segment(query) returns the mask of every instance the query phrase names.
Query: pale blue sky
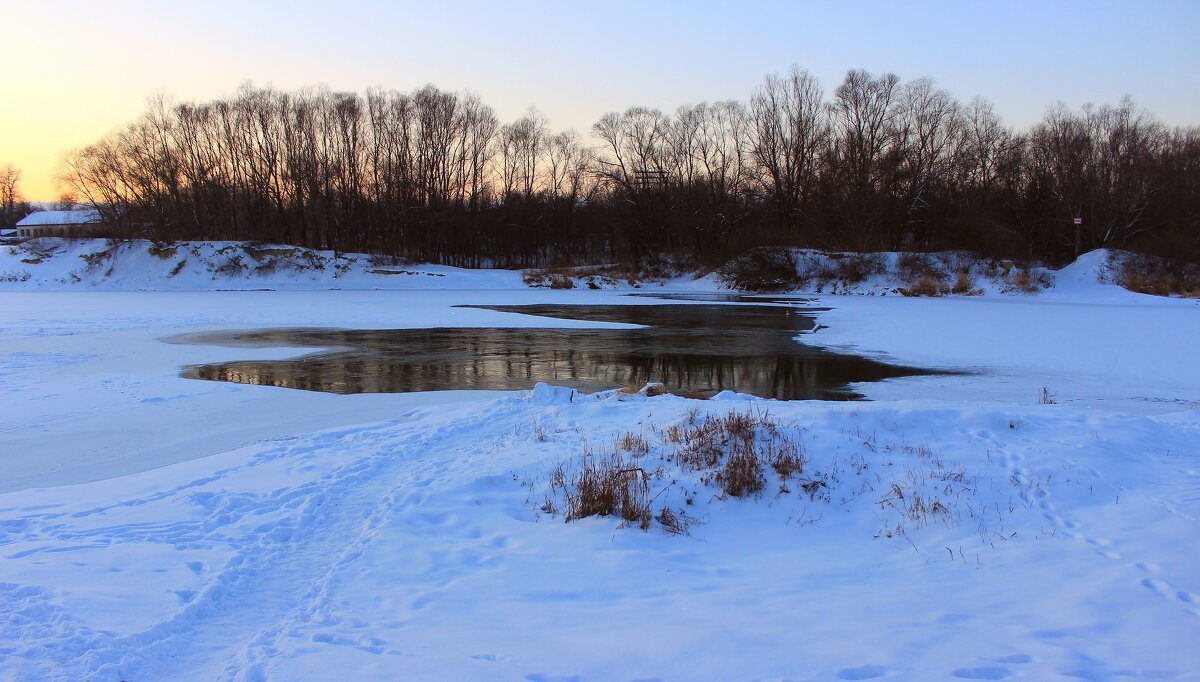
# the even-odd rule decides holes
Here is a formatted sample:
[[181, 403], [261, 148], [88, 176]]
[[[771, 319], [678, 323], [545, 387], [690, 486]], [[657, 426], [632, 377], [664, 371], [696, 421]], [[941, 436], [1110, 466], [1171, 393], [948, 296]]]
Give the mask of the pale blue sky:
[[1200, 124], [1200, 0], [1167, 2], [739, 2], [377, 2], [171, 1], [82, 3], [19, 0], [5, 12], [5, 51], [19, 68], [6, 74], [0, 102], [0, 163], [11, 161], [24, 169], [27, 195], [51, 199], [50, 174], [60, 155], [139, 113], [147, 95], [160, 90], [183, 99], [207, 98], [231, 91], [246, 79], [287, 89], [317, 84], [354, 91], [377, 85], [405, 90], [430, 82], [447, 89], [472, 89], [508, 120], [535, 104], [557, 128], [574, 127], [585, 133], [600, 114], [639, 103], [670, 110], [682, 103], [747, 97], [764, 75], [797, 63], [819, 76], [828, 93], [850, 68], [895, 72], [904, 80], [929, 75], [964, 100], [978, 94], [989, 98], [1008, 123], [1023, 127], [1037, 120], [1051, 103], [1108, 103], [1128, 94], [1170, 124]]

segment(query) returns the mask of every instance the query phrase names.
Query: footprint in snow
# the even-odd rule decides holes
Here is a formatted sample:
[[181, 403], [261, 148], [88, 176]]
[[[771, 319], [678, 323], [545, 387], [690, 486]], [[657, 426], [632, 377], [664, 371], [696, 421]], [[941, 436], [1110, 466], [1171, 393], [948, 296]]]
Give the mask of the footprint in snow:
[[876, 665], [863, 665], [854, 667], [842, 669], [837, 674], [838, 678], [844, 680], [865, 680], [881, 678], [887, 675], [888, 671], [885, 667]]
[[189, 603], [194, 600], [197, 595], [197, 591], [184, 589], [185, 590], [169, 590], [179, 598], [182, 603]]
[[[1154, 578], [1145, 578], [1139, 583], [1144, 587], [1164, 597], [1173, 598], [1178, 601], [1186, 607], [1190, 607], [1200, 605], [1200, 595], [1185, 591], [1177, 591], [1172, 588], [1170, 584]], [[1186, 614], [1194, 616], [1198, 615], [1197, 611], [1192, 608], [1184, 608]]]
[[1001, 666], [983, 666], [985, 667], [967, 668], [956, 669], [952, 674], [955, 678], [975, 680], [1002, 680], [1013, 675], [1010, 670]]
[[1164, 596], [1168, 595], [1169, 591], [1168, 585], [1163, 581], [1151, 578], [1146, 578], [1141, 581], [1142, 586]]

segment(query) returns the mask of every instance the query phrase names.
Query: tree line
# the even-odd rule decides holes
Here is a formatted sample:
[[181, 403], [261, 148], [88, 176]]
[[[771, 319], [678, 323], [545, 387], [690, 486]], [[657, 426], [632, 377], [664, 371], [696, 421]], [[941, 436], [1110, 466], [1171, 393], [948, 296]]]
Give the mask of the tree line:
[[475, 94], [443, 91], [430, 84], [410, 92], [376, 89], [362, 94], [315, 89], [292, 92], [244, 85], [231, 96], [194, 104], [153, 98], [141, 118], [66, 157], [60, 180], [72, 194], [96, 206], [113, 232], [165, 240], [200, 239], [260, 240], [342, 251], [369, 252], [458, 265], [503, 267], [607, 262], [716, 264], [755, 246], [806, 246], [863, 251], [968, 249], [987, 255], [1063, 261], [1082, 251], [1107, 246], [1200, 260], [1200, 127], [1169, 127], [1130, 101], [1073, 110], [1056, 104], [1029, 130], [1012, 129], [980, 97], [964, 103], [926, 78], [903, 83], [896, 75], [853, 70], [828, 94], [814, 76], [795, 66], [788, 74], [767, 76], [747, 100], [684, 105], [671, 113], [639, 106], [603, 115], [586, 137], [574, 131], [555, 131], [536, 109], [506, 124]]

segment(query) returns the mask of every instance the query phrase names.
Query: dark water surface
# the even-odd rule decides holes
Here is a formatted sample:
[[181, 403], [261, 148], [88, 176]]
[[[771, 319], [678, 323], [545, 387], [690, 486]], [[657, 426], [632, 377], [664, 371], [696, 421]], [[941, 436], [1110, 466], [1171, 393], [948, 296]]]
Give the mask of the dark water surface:
[[195, 343], [264, 346], [312, 347], [331, 350], [288, 360], [244, 361], [188, 366], [184, 377], [340, 393], [399, 392], [462, 389], [526, 390], [541, 381], [591, 391], [658, 381], [674, 392], [710, 394], [726, 389], [781, 399], [854, 399], [862, 397], [846, 388], [849, 383], [933, 373], [923, 369], [891, 365], [860, 357], [829, 352], [798, 343], [795, 337], [814, 328], [813, 309], [766, 305], [653, 304], [649, 305], [556, 305], [478, 306], [493, 310], [556, 318], [646, 325], [641, 329], [615, 330], [539, 328], [438, 328], [391, 330], [281, 329], [191, 335], [174, 340]]

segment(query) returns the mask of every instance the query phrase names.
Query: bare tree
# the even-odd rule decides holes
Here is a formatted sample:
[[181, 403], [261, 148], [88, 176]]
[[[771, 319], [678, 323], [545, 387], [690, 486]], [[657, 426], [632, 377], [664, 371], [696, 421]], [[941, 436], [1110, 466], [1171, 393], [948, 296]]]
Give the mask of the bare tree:
[[932, 80], [923, 78], [910, 82], [903, 87], [897, 115], [895, 148], [899, 165], [894, 187], [902, 216], [894, 224], [891, 244], [905, 248], [929, 248], [934, 219], [932, 215], [938, 207], [947, 205], [942, 196], [948, 192], [952, 174], [959, 165], [965, 149], [965, 126], [959, 104], [947, 91], [937, 88]]
[[11, 227], [29, 212], [28, 205], [24, 200], [20, 192], [19, 185], [21, 176], [21, 172], [10, 163], [0, 167], [0, 227]]
[[844, 228], [857, 248], [867, 248], [878, 241], [880, 228], [894, 218], [889, 209], [888, 196], [894, 178], [898, 160], [895, 154], [898, 78], [893, 73], [875, 77], [863, 70], [851, 70], [835, 92], [830, 108], [832, 123], [831, 173], [835, 183], [835, 196], [844, 203]]
[[762, 170], [763, 180], [774, 202], [781, 227], [794, 230], [806, 222], [806, 206], [815, 189], [822, 149], [828, 144], [829, 125], [820, 85], [817, 78], [794, 65], [787, 77], [768, 76], [751, 98], [750, 112], [753, 128], [751, 148], [756, 162]]

